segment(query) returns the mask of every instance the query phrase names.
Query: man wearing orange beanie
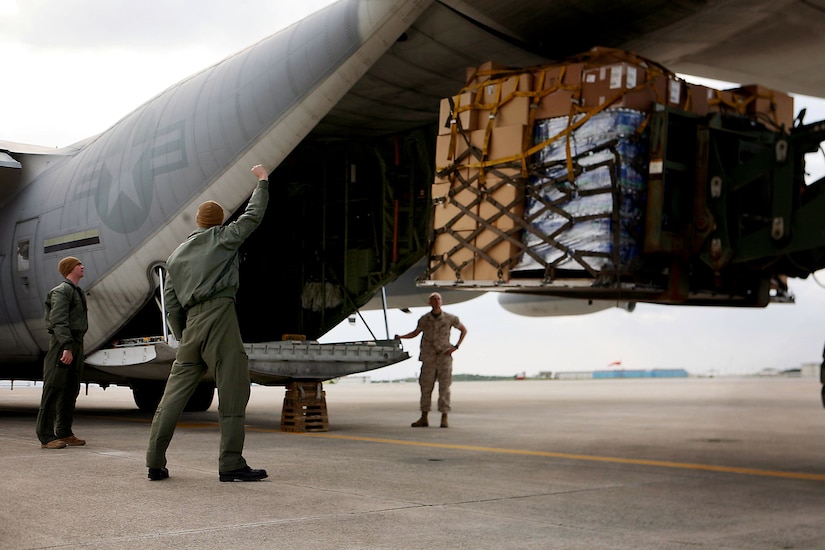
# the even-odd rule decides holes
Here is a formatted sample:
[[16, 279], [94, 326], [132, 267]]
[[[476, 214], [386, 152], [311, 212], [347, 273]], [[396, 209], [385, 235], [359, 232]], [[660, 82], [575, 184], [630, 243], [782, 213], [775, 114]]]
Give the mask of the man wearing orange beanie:
[[86, 299], [77, 282], [84, 276], [84, 267], [80, 260], [71, 256], [60, 260], [58, 270], [65, 279], [48, 293], [45, 303], [45, 318], [50, 336], [50, 345], [44, 361], [43, 374], [44, 381], [39, 412], [37, 417], [36, 432], [42, 448], [53, 449], [85, 445], [86, 441], [75, 436], [72, 429], [74, 411], [84, 364], [84, 353], [83, 338], [88, 328]]
[[250, 469], [242, 455], [245, 433], [245, 412], [250, 393], [248, 358], [243, 347], [234, 301], [239, 282], [238, 251], [241, 245], [261, 223], [268, 203], [268, 172], [261, 164], [251, 168], [259, 180], [244, 212], [237, 220], [223, 226], [224, 212], [221, 206], [212, 200], [199, 205], [196, 217], [197, 228], [167, 259], [164, 295], [170, 327], [180, 344], [161, 400], [156, 411], [152, 425], [146, 459], [149, 481], [168, 479], [166, 452], [183, 409], [206, 372], [212, 375], [216, 382], [219, 398], [219, 421], [221, 437], [219, 459], [219, 480], [223, 482], [259, 480], [268, 477], [265, 469]]

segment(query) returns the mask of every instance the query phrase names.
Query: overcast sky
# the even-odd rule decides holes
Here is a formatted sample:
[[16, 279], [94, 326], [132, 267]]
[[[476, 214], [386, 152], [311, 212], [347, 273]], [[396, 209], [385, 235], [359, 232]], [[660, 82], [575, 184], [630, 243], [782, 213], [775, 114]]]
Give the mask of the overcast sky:
[[66, 146], [103, 131], [143, 103], [177, 82], [270, 35], [331, 1], [327, 0], [274, 1], [270, 0], [236, 0], [230, 3], [214, 0], [142, 0], [0, 0], [0, 46], [2, 53], [2, 85], [0, 89], [0, 103], [3, 107], [0, 140], [47, 146]]
[[[231, 3], [208, 0], [143, 1], [107, 0], [0, 0], [0, 49], [3, 53], [0, 100], [3, 110], [0, 140], [47, 146], [65, 146], [105, 130], [135, 108], [169, 86], [278, 30], [329, 1], [237, 0]], [[627, 369], [684, 368], [696, 374], [717, 371], [725, 373], [754, 372], [764, 368], [787, 368], [820, 361], [825, 335], [825, 289], [812, 280], [790, 280], [798, 303], [757, 309], [696, 308], [639, 304], [632, 314], [618, 308], [576, 317], [526, 318], [507, 313], [499, 307], [491, 294], [458, 305], [445, 304], [445, 309], [460, 316], [469, 329], [468, 338], [455, 356], [454, 373], [513, 375], [526, 372], [605, 369], [617, 360]], [[418, 339], [402, 341], [413, 359], [370, 373], [375, 380], [418, 375]], [[388, 319], [390, 335], [412, 331], [419, 316], [427, 311], [425, 300], [410, 314], [392, 311]], [[359, 317], [355, 325], [345, 323], [326, 336], [323, 341], [357, 340], [371, 337]], [[808, 121], [825, 119], [825, 102], [797, 97], [796, 108], [808, 107]], [[386, 336], [381, 312], [363, 313], [377, 338]]]

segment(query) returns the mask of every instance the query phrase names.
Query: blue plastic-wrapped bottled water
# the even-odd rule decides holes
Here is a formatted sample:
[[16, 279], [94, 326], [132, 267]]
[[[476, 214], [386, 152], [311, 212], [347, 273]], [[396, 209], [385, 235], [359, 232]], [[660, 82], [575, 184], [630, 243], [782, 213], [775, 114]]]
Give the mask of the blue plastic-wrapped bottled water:
[[647, 145], [638, 132], [647, 114], [625, 109], [611, 109], [599, 112], [585, 119], [585, 114], [537, 121], [534, 133], [534, 144], [545, 144], [533, 157], [533, 169], [528, 190], [525, 216], [535, 231], [524, 232], [523, 240], [528, 252], [524, 254], [512, 272], [541, 269], [587, 270], [593, 272], [602, 270], [627, 271], [639, 253], [643, 231], [647, 170]]

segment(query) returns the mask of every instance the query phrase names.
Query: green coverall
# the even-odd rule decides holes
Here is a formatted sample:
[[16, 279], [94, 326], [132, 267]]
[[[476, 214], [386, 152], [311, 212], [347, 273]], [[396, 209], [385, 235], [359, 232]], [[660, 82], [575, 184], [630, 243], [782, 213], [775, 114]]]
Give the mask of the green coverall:
[[[44, 382], [36, 425], [36, 434], [42, 444], [74, 435], [72, 429], [74, 410], [84, 366], [84, 350], [83, 339], [88, 327], [86, 299], [81, 289], [69, 280], [65, 279], [47, 294], [46, 303], [46, 322], [48, 330], [51, 335], [49, 348], [44, 360], [43, 375]], [[75, 360], [69, 365], [58, 365], [58, 361], [64, 349], [70, 349]]]
[[238, 248], [261, 223], [268, 203], [268, 181], [260, 180], [243, 214], [231, 224], [196, 229], [168, 258], [164, 294], [170, 327], [179, 341], [179, 347], [162, 398], [154, 416], [146, 458], [147, 468], [162, 468], [166, 466], [166, 451], [173, 436], [176, 424], [186, 404], [207, 370], [215, 378], [219, 400], [219, 422], [221, 435], [219, 461], [219, 472], [233, 471], [248, 466], [243, 456], [245, 412], [250, 393], [248, 358], [244, 350], [233, 299], [239, 285]]

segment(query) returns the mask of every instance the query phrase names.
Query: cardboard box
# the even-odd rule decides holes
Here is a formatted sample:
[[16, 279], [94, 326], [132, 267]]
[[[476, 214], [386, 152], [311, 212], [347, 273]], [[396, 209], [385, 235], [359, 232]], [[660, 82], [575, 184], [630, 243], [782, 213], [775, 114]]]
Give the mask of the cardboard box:
[[[586, 108], [594, 108], [602, 106], [629, 106], [624, 104], [631, 89], [646, 81], [646, 73], [644, 69], [625, 63], [620, 63], [593, 68], [584, 69], [582, 76], [582, 106]], [[637, 93], [635, 98], [627, 98], [634, 106], [638, 103], [644, 104], [652, 99], [649, 91], [645, 89], [641, 95]]]
[[515, 96], [515, 92], [523, 92], [527, 93], [532, 91], [533, 77], [532, 73], [518, 73], [499, 79], [494, 80], [480, 88], [478, 96], [478, 104], [480, 108], [477, 115], [477, 129], [485, 128], [492, 123], [494, 127], [498, 127], [527, 124], [529, 120], [529, 110], [532, 99], [527, 96]]
[[491, 263], [484, 258], [478, 255], [474, 258], [473, 277], [473, 281], [508, 281], [510, 277], [510, 268], [518, 264], [513, 254], [521, 254], [521, 248], [515, 248], [509, 241], [503, 240], [491, 246], [487, 243], [482, 244], [486, 236], [498, 237], [494, 232], [488, 232], [483, 236], [479, 236], [478, 242], [477, 246], [482, 247], [486, 254], [494, 260], [496, 264]]
[[466, 152], [468, 146], [467, 139], [461, 135], [456, 135], [454, 141], [450, 134], [436, 136], [436, 151], [435, 164], [437, 172], [456, 163], [457, 159], [463, 159], [462, 155]]
[[[447, 227], [454, 231], [474, 231], [479, 224], [474, 216], [478, 214], [478, 194], [471, 190], [469, 186], [462, 184], [456, 185], [448, 184], [436, 184], [432, 186], [433, 210], [433, 229], [439, 229]], [[450, 195], [450, 190], [454, 190], [452, 197]], [[464, 206], [463, 210], [459, 205]]]
[[583, 73], [582, 96], [582, 106], [591, 109], [599, 107], [627, 108], [645, 112], [651, 112], [655, 103], [683, 109], [686, 96], [681, 82], [665, 75], [655, 75], [649, 78], [646, 69], [625, 63], [608, 66], [586, 69]]
[[708, 101], [708, 108], [709, 112], [715, 112], [732, 113], [742, 115], [746, 115], [745, 104], [745, 99], [737, 94], [732, 90], [712, 90], [712, 95]]
[[581, 88], [583, 63], [570, 63], [570, 64], [551, 67], [534, 73], [534, 90], [539, 91], [550, 91], [542, 97], [537, 107], [536, 120], [570, 115], [572, 105], [579, 105], [581, 101]]
[[533, 77], [532, 73], [526, 72], [514, 73], [489, 81], [480, 88], [481, 94], [479, 98], [479, 103], [483, 105], [491, 105], [512, 97], [515, 92], [519, 91], [528, 92], [532, 91], [533, 85]]
[[[516, 168], [496, 166], [485, 168], [484, 181], [484, 190], [492, 189], [501, 182], [506, 182], [515, 183], [521, 180], [522, 176], [522, 172], [520, 168]], [[470, 171], [471, 176], [478, 171]]]
[[[458, 274], [462, 280], [474, 280], [473, 273], [473, 254], [471, 249], [463, 245], [456, 247], [461, 243], [455, 236], [445, 232], [436, 236], [433, 245], [433, 250], [432, 255], [438, 257], [442, 260], [450, 259], [457, 266], [463, 266]], [[456, 274], [453, 268], [446, 261], [429, 276], [433, 280], [439, 280], [452, 281], [456, 280]], [[457, 236], [461, 238], [469, 238], [471, 231], [457, 232]], [[430, 268], [442, 262], [438, 260], [435, 261], [431, 259]]]
[[551, 118], [570, 115], [574, 107], [581, 104], [581, 94], [580, 88], [575, 91], [560, 89], [549, 93], [542, 98], [537, 108], [536, 115], [536, 120]]
[[[440, 101], [440, 111], [438, 133], [440, 135], [450, 134], [453, 126], [455, 117], [453, 113], [453, 106], [458, 110], [458, 120], [463, 130], [467, 131], [471, 131], [478, 128], [477, 115], [478, 111], [472, 107], [474, 100], [474, 93], [466, 92], [450, 98], [445, 98]], [[453, 101], [452, 107], [449, 100]]]
[[513, 97], [508, 101], [500, 105], [493, 116], [494, 110], [480, 110], [478, 113], [478, 128], [482, 129], [491, 123], [494, 128], [501, 127], [521, 125], [526, 125], [529, 121], [530, 106], [532, 100], [528, 97]]
[[[493, 260], [492, 264], [482, 253], [476, 253], [474, 259], [474, 280], [499, 281], [499, 269], [501, 269], [501, 280], [509, 279], [509, 266], [515, 265], [515, 261], [509, 261], [520, 255], [523, 249], [520, 245], [521, 239], [521, 225], [517, 222], [523, 219], [525, 210], [524, 183], [520, 169], [510, 168], [500, 168], [488, 173], [485, 186], [487, 191], [479, 205], [479, 233], [475, 240], [475, 246]], [[518, 242], [513, 243], [503, 237], [499, 232], [504, 233]]]
[[[492, 128], [489, 134], [489, 140], [485, 142], [488, 134], [486, 130], [477, 130], [469, 134], [470, 143], [477, 153], [465, 156], [468, 146], [464, 136], [456, 136], [454, 142], [450, 135], [436, 136], [436, 173], [434, 184], [456, 184], [459, 176], [466, 181], [470, 181], [477, 176], [479, 166], [482, 162], [508, 158], [519, 155], [529, 148], [532, 143], [532, 133], [527, 125], [517, 125], [498, 128]], [[439, 176], [438, 172], [455, 165], [456, 171], [449, 176]], [[476, 154], [482, 154], [484, 158], [479, 158]]]
[[466, 81], [467, 85], [480, 83], [492, 79], [495, 73], [505, 71], [507, 66], [491, 61], [489, 61], [477, 67], [468, 67], [466, 70]]
[[760, 85], [748, 85], [736, 89], [728, 90], [737, 96], [744, 106], [744, 113], [762, 122], [792, 128], [794, 120], [794, 102], [792, 97], [784, 92], [776, 91]]
[[488, 130], [480, 129], [470, 134], [470, 141], [473, 146], [479, 148], [484, 154], [485, 160], [492, 160], [505, 159], [522, 153], [529, 148], [532, 142], [532, 134], [529, 127], [525, 125], [510, 126], [493, 128], [491, 132], [489, 141], [485, 143]]
[[666, 80], [667, 94], [663, 104], [672, 107], [683, 109], [685, 108], [687, 97], [687, 92], [686, 83], [681, 80], [663, 75], [657, 78], [663, 78]]
[[[522, 247], [503, 238], [494, 228], [521, 242], [521, 228], [515, 219], [523, 219], [525, 208], [523, 187], [505, 180], [493, 182], [488, 181], [488, 187], [491, 191], [489, 197], [494, 200], [482, 200], [479, 210], [479, 217], [492, 227], [486, 227], [482, 224], [481, 231], [475, 240], [475, 246], [494, 260], [495, 264], [490, 263], [480, 253], [474, 256], [474, 280], [499, 280], [499, 266], [501, 266], [501, 279], [505, 280], [509, 279], [509, 267], [516, 264], [508, 261], [522, 253]], [[520, 177], [520, 173], [514, 173], [514, 180]]]
[[685, 110], [703, 116], [709, 112], [709, 101], [713, 96], [713, 89], [698, 84], [688, 83], [684, 83], [686, 95], [685, 102]]
[[631, 89], [646, 81], [646, 71], [643, 67], [639, 67], [630, 63], [622, 62], [590, 68], [584, 68], [582, 75], [582, 81], [584, 85], [596, 86], [608, 90], [612, 90]]
[[[521, 169], [516, 167], [494, 166], [479, 168], [479, 159], [471, 158], [459, 169], [469, 184], [447, 181], [435, 183], [432, 188], [432, 196], [434, 200], [433, 226], [436, 230], [448, 227], [450, 232], [437, 234], [434, 244], [434, 255], [448, 254], [459, 242], [455, 235], [472, 239], [471, 244], [478, 248], [486, 248], [485, 252], [499, 264], [508, 260], [513, 255], [521, 252], [508, 241], [495, 242], [501, 237], [491, 228], [481, 229], [478, 237], [472, 238], [473, 233], [479, 231], [478, 217], [486, 219], [498, 229], [504, 231], [519, 231], [515, 220], [506, 214], [499, 216], [499, 203], [515, 216], [523, 217], [524, 211], [523, 188], [516, 183], [521, 177]], [[532, 135], [527, 125], [518, 125], [490, 129], [489, 133], [485, 130], [477, 130], [469, 134], [472, 145], [487, 152], [485, 158], [491, 160], [504, 159], [520, 155], [532, 143]], [[498, 268], [463, 244], [449, 257], [458, 264], [467, 263], [461, 270], [462, 280], [498, 280]], [[455, 273], [445, 265], [430, 276], [435, 280], [455, 280]], [[449, 136], [438, 136], [437, 141], [437, 157], [444, 158]], [[480, 200], [476, 190], [480, 188], [479, 173], [483, 170], [486, 177], [483, 186], [490, 192]], [[463, 205], [470, 212], [465, 212], [457, 205]], [[459, 192], [449, 199], [451, 190]]]
[[[488, 180], [487, 186], [490, 190], [489, 196], [480, 202], [479, 209], [479, 217], [488, 222], [494, 223], [497, 228], [505, 231], [511, 229], [517, 225], [512, 216], [523, 218], [525, 208], [523, 190], [523, 185], [519, 185], [520, 181], [520, 174], [514, 171], [511, 179], [498, 180]], [[499, 204], [507, 211], [513, 216], [505, 214], [498, 216], [500, 211]]]

